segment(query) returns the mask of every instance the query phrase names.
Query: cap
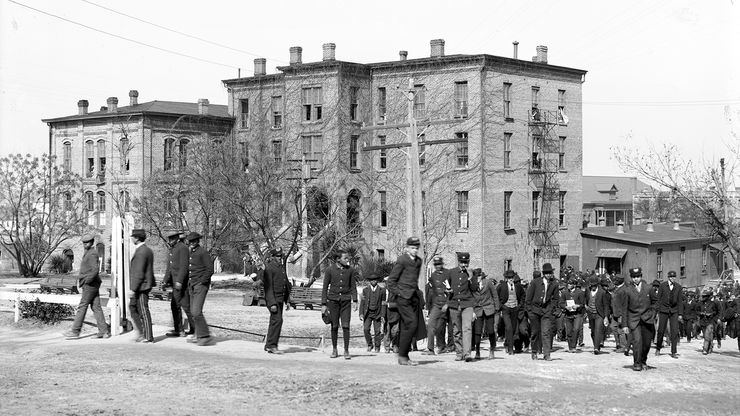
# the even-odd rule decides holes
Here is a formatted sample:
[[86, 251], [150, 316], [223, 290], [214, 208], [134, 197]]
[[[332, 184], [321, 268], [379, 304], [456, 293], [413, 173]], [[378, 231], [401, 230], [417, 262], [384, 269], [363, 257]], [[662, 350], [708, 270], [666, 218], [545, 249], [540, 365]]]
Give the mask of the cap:
[[588, 286], [595, 286], [599, 285], [600, 279], [596, 276], [590, 276], [588, 279]]
[[443, 258], [440, 256], [435, 256], [433, 259], [433, 264], [436, 265], [440, 265], [444, 264]]
[[655, 286], [660, 286], [660, 281], [656, 279], [652, 282], [652, 284], [650, 285]]
[[608, 286], [611, 284], [611, 280], [610, 279], [607, 275], [603, 275], [600, 280], [600, 284], [603, 286]]
[[375, 273], [371, 273], [367, 278], [366, 280], [371, 281], [375, 281], [382, 280], [381, 276], [380, 275]]
[[677, 275], [675, 271], [669, 271], [667, 275], [667, 277], [676, 277]]
[[538, 278], [542, 277], [542, 273], [539, 271], [533, 271], [533, 278]]
[[82, 236], [81, 241], [84, 243], [92, 241], [94, 241], [95, 237], [95, 235], [93, 234], [86, 234]]
[[144, 229], [133, 229], [131, 233], [131, 236], [134, 237], [139, 237], [146, 238], [146, 233]]
[[513, 278], [515, 276], [515, 272], [512, 270], [506, 270], [503, 275], [504, 278]]
[[613, 283], [618, 286], [624, 283], [624, 276], [618, 274], [613, 277]]
[[544, 263], [542, 267], [542, 273], [552, 273], [555, 271], [550, 263]]
[[469, 262], [470, 256], [471, 255], [467, 252], [457, 252], [457, 258], [458, 262]]
[[174, 232], [169, 234], [167, 237], [169, 239], [180, 238], [181, 233], [178, 231], [179, 232]]
[[196, 232], [191, 232], [187, 235], [186, 239], [189, 241], [200, 240], [202, 237], [202, 235]]
[[631, 277], [641, 277], [642, 275], [642, 269], [639, 267], [635, 267], [637, 268], [631, 268], [629, 271]]
[[417, 237], [412, 236], [407, 239], [406, 244], [408, 246], [412, 246], [419, 247], [420, 245], [420, 239]]
[[282, 248], [278, 247], [275, 247], [271, 249], [270, 248], [269, 255], [272, 257], [282, 257], [283, 253]]

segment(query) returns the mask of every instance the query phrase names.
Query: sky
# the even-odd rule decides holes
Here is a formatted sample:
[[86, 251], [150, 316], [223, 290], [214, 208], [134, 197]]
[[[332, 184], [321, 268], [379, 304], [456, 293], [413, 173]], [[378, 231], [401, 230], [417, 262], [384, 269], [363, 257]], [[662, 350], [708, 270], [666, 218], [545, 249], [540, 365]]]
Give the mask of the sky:
[[705, 163], [716, 163], [740, 137], [740, 47], [740, 0], [500, 1], [385, 1], [361, 2], [339, 1], [210, 1], [0, 0], [0, 155], [24, 153], [40, 154], [48, 150], [48, 127], [40, 119], [77, 114], [77, 100], [88, 99], [91, 112], [106, 104], [107, 97], [118, 96], [120, 106], [128, 105], [128, 90], [139, 90], [139, 103], [154, 100], [195, 102], [204, 97], [214, 104], [227, 104], [227, 94], [221, 80], [252, 74], [254, 58], [266, 58], [268, 74], [288, 63], [290, 46], [302, 46], [304, 63], [322, 60], [322, 43], [336, 43], [336, 59], [362, 63], [397, 60], [399, 50], [408, 50], [410, 59], [429, 56], [430, 39], [445, 39], [445, 54], [488, 54], [512, 57], [512, 41], [519, 41], [519, 59], [531, 59], [537, 45], [547, 45], [549, 64], [588, 70], [583, 89], [583, 171], [585, 175], [626, 175], [611, 156], [614, 145], [645, 151], [673, 142], [684, 156]]

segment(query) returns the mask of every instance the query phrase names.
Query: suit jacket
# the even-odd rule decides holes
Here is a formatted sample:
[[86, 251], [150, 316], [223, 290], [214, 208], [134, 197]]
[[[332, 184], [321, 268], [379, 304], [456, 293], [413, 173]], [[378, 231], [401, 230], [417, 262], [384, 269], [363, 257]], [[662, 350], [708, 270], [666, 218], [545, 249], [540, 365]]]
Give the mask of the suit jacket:
[[80, 285], [87, 285], [99, 288], [101, 284], [101, 280], [99, 276], [99, 261], [96, 249], [94, 247], [85, 251], [81, 263], [79, 281]]
[[174, 283], [180, 283], [187, 286], [187, 284], [189, 269], [189, 248], [182, 242], [177, 242], [169, 251], [169, 256], [168, 263], [163, 280], [163, 284], [168, 285], [174, 285]]
[[[611, 304], [610, 297], [606, 291], [606, 290], [599, 286], [595, 295], [595, 303], [596, 313], [603, 318], [608, 318], [610, 315]], [[592, 295], [590, 289], [587, 289], [585, 295], [586, 305], [588, 305], [591, 300]]]
[[661, 283], [658, 289], [657, 298], [657, 308], [660, 313], [678, 313], [678, 315], [683, 315], [682, 288], [680, 284], [676, 283], [673, 284], [673, 290], [670, 289], [668, 280]]
[[372, 309], [379, 313], [378, 317], [384, 317], [386, 314], [386, 290], [377, 285], [375, 290], [378, 295], [376, 299], [372, 299], [372, 290], [371, 286], [366, 286], [362, 292], [362, 299], [360, 300], [359, 313], [361, 317], [365, 318]]
[[501, 309], [497, 289], [492, 280], [487, 278], [484, 278], [479, 281], [479, 286], [483, 286], [477, 292], [473, 292], [476, 298], [475, 312], [478, 317], [483, 316], [483, 312], [487, 316], [493, 315]]
[[[583, 291], [576, 287], [572, 293], [567, 289], [561, 292], [560, 297], [560, 302], [559, 306], [564, 313], [566, 317], [573, 317], [577, 315], [582, 314], [586, 303], [585, 299], [585, 295]], [[567, 309], [567, 300], [573, 300], [578, 307], [573, 311]]]
[[418, 289], [418, 283], [419, 275], [422, 265], [422, 260], [417, 256], [413, 259], [405, 253], [398, 257], [397, 261], [389, 275], [387, 284], [389, 292], [405, 299], [411, 299]]
[[552, 281], [548, 280], [546, 289], [543, 276], [532, 280], [527, 289], [525, 301], [525, 305], [527, 313], [533, 313], [539, 315], [551, 315], [554, 309], [554, 307], [559, 301], [558, 285], [557, 281]]
[[433, 306], [443, 307], [448, 302], [448, 293], [446, 289], [445, 282], [449, 282], [449, 269], [443, 269], [440, 271], [433, 271], [425, 287], [425, 299], [426, 303], [425, 305], [427, 310], [431, 310]]
[[190, 283], [195, 283], [210, 284], [211, 277], [214, 273], [213, 264], [213, 260], [210, 255], [204, 247], [199, 245], [195, 248], [189, 250], [189, 279]]
[[276, 261], [269, 261], [266, 266], [262, 277], [264, 288], [266, 306], [269, 308], [274, 305], [285, 302], [289, 298], [291, 287], [282, 264]]
[[[499, 283], [497, 290], [499, 298], [499, 301], [502, 306], [508, 302], [509, 298], [509, 292], [508, 283], [504, 280]], [[524, 306], [525, 298], [526, 294], [524, 289], [520, 283], [514, 283], [514, 289], [518, 305], [520, 308]]]
[[328, 300], [338, 301], [341, 300], [351, 300], [357, 303], [357, 289], [356, 284], [358, 276], [357, 270], [351, 267], [342, 267], [337, 265], [330, 265], [326, 270], [324, 276], [322, 290], [322, 305], [326, 304]]
[[634, 284], [629, 284], [625, 292], [625, 300], [624, 307], [622, 311], [622, 327], [627, 327], [631, 330], [635, 329], [640, 322], [653, 324], [655, 316], [655, 309], [654, 300], [651, 294], [652, 290], [650, 285], [645, 280], [641, 280], [641, 289], [639, 292]]
[[626, 293], [629, 283], [625, 283], [615, 289], [612, 298], [611, 302], [612, 314], [614, 318], [618, 320], [622, 317], [626, 299]]
[[473, 277], [468, 274], [469, 272], [463, 272], [461, 268], [457, 267], [450, 270], [449, 276], [451, 289], [451, 295], [447, 305], [451, 308], [460, 309], [474, 307], [476, 302], [473, 293], [479, 289], [478, 284], [477, 277]]
[[144, 291], [151, 290], [155, 285], [155, 280], [153, 272], [153, 261], [154, 257], [151, 249], [142, 243], [136, 249], [130, 263], [130, 289], [133, 291]]

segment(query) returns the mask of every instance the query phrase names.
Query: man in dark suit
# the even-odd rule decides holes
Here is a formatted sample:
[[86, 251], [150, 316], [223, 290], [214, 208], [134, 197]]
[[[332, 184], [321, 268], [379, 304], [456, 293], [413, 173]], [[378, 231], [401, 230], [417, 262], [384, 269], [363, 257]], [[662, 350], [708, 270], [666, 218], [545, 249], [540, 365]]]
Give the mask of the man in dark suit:
[[426, 355], [435, 355], [435, 339], [440, 353], [446, 350], [444, 325], [448, 307], [447, 303], [448, 297], [447, 285], [449, 284], [449, 270], [444, 268], [444, 259], [440, 256], [433, 257], [433, 264], [435, 269], [430, 276], [425, 288], [426, 308], [428, 312], [427, 325], [427, 349], [421, 354]]
[[399, 344], [398, 361], [399, 365], [406, 365], [417, 366], [418, 362], [409, 359], [412, 340], [416, 333], [419, 324], [418, 315], [421, 309], [421, 302], [418, 285], [419, 274], [422, 266], [422, 261], [417, 255], [420, 244], [420, 240], [416, 237], [408, 237], [406, 244], [405, 253], [398, 257], [397, 261], [388, 277], [388, 289], [391, 295], [395, 295], [400, 319]]
[[182, 311], [184, 310], [188, 321], [190, 333], [194, 333], [194, 324], [190, 308], [190, 298], [188, 290], [189, 257], [188, 248], [183, 241], [185, 237], [184, 233], [177, 232], [168, 235], [168, 243], [170, 247], [168, 263], [162, 283], [164, 287], [172, 286], [171, 310], [174, 324], [174, 329], [165, 334], [169, 337], [179, 337], [189, 335], [184, 332], [183, 326]]
[[560, 307], [563, 312], [567, 340], [569, 349], [568, 353], [575, 353], [577, 350], [578, 329], [583, 327], [583, 311], [585, 303], [585, 297], [584, 293], [580, 288], [576, 287], [577, 278], [571, 277], [567, 283], [567, 287], [560, 295]]
[[497, 290], [502, 311], [502, 315], [505, 331], [505, 347], [508, 355], [514, 355], [514, 338], [518, 325], [519, 308], [523, 307], [525, 295], [524, 291], [520, 284], [514, 284], [515, 271], [511, 270], [504, 271], [504, 280], [498, 285]]
[[550, 350], [551, 352], [551, 344], [550, 340], [553, 315], [553, 310], [559, 301], [559, 295], [558, 284], [554, 279], [553, 269], [550, 263], [545, 263], [542, 268], [542, 273], [536, 270], [533, 274], [533, 279], [528, 288], [526, 293], [525, 304], [531, 327], [531, 356], [533, 360], [538, 360], [538, 352], [542, 352], [544, 360], [551, 361]]
[[214, 271], [213, 266], [213, 260], [208, 252], [200, 243], [201, 235], [196, 232], [190, 232], [187, 237], [189, 248], [189, 277], [188, 286], [190, 297], [191, 312], [193, 321], [195, 328], [195, 338], [190, 338], [187, 342], [194, 342], [201, 346], [206, 346], [215, 344], [215, 339], [211, 337], [209, 328], [206, 320], [203, 314], [203, 306], [208, 292], [210, 288], [211, 280]]
[[133, 229], [131, 236], [136, 248], [130, 264], [130, 270], [129, 311], [134, 327], [138, 333], [136, 342], [150, 343], [154, 341], [150, 311], [148, 305], [148, 299], [149, 293], [155, 284], [155, 280], [153, 272], [153, 253], [151, 249], [145, 245], [146, 233], [144, 229]]
[[272, 248], [269, 252], [269, 257], [262, 276], [266, 305], [270, 312], [270, 317], [264, 350], [272, 354], [282, 354], [278, 347], [283, 320], [283, 309], [284, 303], [289, 298], [291, 287], [282, 263], [283, 253], [281, 248]]
[[75, 339], [79, 338], [82, 326], [88, 306], [93, 312], [98, 328], [97, 338], [110, 338], [110, 329], [106, 321], [100, 302], [99, 289], [102, 282], [99, 276], [99, 264], [97, 252], [93, 247], [94, 243], [94, 234], [88, 234], [82, 237], [83, 246], [85, 251], [80, 266], [80, 273], [78, 285], [82, 288], [82, 294], [71, 329], [63, 334], [68, 339]]
[[667, 323], [670, 327], [671, 357], [678, 359], [677, 350], [679, 322], [683, 322], [683, 309], [684, 305], [682, 297], [682, 287], [676, 280], [676, 271], [669, 271], [667, 275], [668, 280], [661, 283], [658, 289], [657, 299], [658, 319], [658, 331], [655, 355], [659, 356], [663, 343]]
[[[382, 337], [381, 326], [382, 320], [386, 315], [386, 290], [378, 286], [379, 275], [373, 274], [367, 279], [371, 283], [362, 290], [362, 299], [360, 300], [359, 313], [360, 319], [363, 323], [363, 329], [367, 346], [367, 351], [370, 352], [374, 350], [376, 353], [380, 352]], [[371, 326], [374, 332], [371, 336]]]
[[615, 352], [618, 353], [622, 352], [627, 353], [629, 346], [627, 338], [622, 329], [621, 320], [622, 322], [622, 311], [625, 299], [625, 293], [627, 286], [622, 275], [615, 275], [613, 281], [615, 288], [613, 292], [611, 301], [612, 321], [610, 325], [615, 335], [617, 345]]
[[602, 286], [599, 276], [591, 276], [588, 281], [589, 287], [585, 294], [586, 307], [594, 350], [594, 355], [600, 354], [600, 349], [604, 339], [605, 327], [608, 326], [610, 313], [610, 300]]
[[358, 272], [350, 264], [350, 255], [343, 250], [339, 250], [335, 255], [335, 265], [329, 266], [325, 271], [322, 290], [322, 315], [328, 310], [331, 322], [331, 338], [333, 350], [330, 358], [338, 358], [337, 348], [340, 319], [343, 332], [344, 352], [344, 358], [349, 360], [351, 357], [349, 352], [351, 307], [354, 303], [354, 310], [357, 310], [357, 286]]
[[646, 281], [642, 279], [642, 271], [640, 267], [630, 269], [630, 275], [632, 279], [632, 283], [625, 292], [625, 302], [622, 311], [622, 326], [626, 335], [632, 334], [633, 352], [633, 371], [647, 370], [647, 366], [646, 361], [648, 356], [651, 343], [655, 333], [654, 321], [655, 315], [653, 298], [651, 296], [652, 288]]
[[473, 345], [473, 322], [475, 318], [475, 298], [473, 293], [479, 289], [479, 285], [477, 277], [470, 275], [468, 269], [470, 255], [466, 252], [457, 252], [458, 267], [451, 269], [449, 274], [450, 296], [448, 303], [455, 340], [456, 350], [456, 361], [464, 360], [468, 362], [472, 361], [471, 353], [471, 349]]

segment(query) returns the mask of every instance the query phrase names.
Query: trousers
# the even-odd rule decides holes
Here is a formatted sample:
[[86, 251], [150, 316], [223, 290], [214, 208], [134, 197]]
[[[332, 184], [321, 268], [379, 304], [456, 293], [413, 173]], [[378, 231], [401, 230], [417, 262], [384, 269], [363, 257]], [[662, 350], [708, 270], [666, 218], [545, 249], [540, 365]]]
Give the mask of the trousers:
[[190, 306], [190, 295], [188, 289], [182, 288], [184, 289], [173, 289], [172, 293], [171, 306], [175, 332], [180, 332], [184, 330], [182, 312], [184, 310], [188, 323], [190, 332], [195, 331], [195, 326]]
[[107, 323], [100, 303], [99, 288], [94, 286], [87, 285], [83, 285], [83, 289], [82, 294], [73, 323], [72, 329], [75, 333], [79, 333], [85, 318], [88, 306], [89, 306], [93, 313], [97, 324], [99, 335], [111, 332]]
[[148, 304], [149, 290], [144, 291], [138, 291], [134, 292], [134, 296], [129, 300], [129, 310], [132, 322], [136, 330], [147, 340], [151, 342], [154, 342], [151, 316]]

